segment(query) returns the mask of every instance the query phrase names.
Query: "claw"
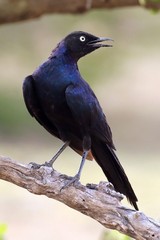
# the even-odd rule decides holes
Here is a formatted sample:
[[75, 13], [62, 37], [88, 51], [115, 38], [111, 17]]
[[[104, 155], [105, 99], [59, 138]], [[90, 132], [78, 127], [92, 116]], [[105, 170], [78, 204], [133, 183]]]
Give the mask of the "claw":
[[30, 165], [32, 169], [38, 169], [43, 166], [50, 167], [52, 168], [52, 164], [49, 163], [51, 162], [46, 162], [43, 164], [38, 164], [34, 162], [30, 162], [29, 165]]
[[62, 190], [70, 186], [71, 185], [76, 185], [79, 181], [80, 177], [79, 174], [77, 174], [73, 177], [69, 177], [69, 178], [68, 182], [64, 184], [64, 186], [60, 189]]
[[38, 169], [45, 164], [38, 164], [34, 162], [30, 162], [29, 165], [30, 165], [32, 169]]

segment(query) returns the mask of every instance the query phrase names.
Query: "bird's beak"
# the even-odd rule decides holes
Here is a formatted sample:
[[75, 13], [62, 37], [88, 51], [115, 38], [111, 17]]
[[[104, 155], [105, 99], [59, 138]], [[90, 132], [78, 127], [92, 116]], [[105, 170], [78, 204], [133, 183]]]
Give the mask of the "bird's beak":
[[97, 47], [95, 48], [100, 47], [111, 47], [114, 45], [108, 44], [103, 44], [100, 42], [109, 41], [113, 41], [113, 39], [109, 38], [102, 37], [98, 38], [89, 42], [88, 44], [94, 46], [92, 47]]

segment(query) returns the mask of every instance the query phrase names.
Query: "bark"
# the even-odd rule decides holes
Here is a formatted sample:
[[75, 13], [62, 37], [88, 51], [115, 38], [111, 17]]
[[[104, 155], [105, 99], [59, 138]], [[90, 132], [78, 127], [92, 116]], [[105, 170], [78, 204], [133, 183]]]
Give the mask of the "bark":
[[0, 0], [0, 24], [5, 23], [20, 21], [39, 17], [45, 14], [52, 13], [83, 13], [93, 9], [100, 9], [121, 7], [138, 6], [142, 6], [147, 8], [158, 9], [160, 8], [160, 1], [156, 0], [83, 0], [79, 1], [69, 0], [60, 0], [62, 1], [56, 0]]
[[123, 199], [123, 195], [115, 191], [110, 183], [101, 182], [97, 185], [89, 184], [91, 185], [84, 186], [79, 183], [74, 186], [73, 185], [66, 188], [62, 188], [68, 183], [68, 177], [59, 173], [53, 169], [49, 167], [43, 166], [37, 169], [33, 168], [34, 165], [30, 164], [26, 165], [18, 163], [9, 158], [0, 156], [0, 179], [10, 182], [28, 190], [29, 192], [40, 195], [45, 195], [50, 198], [55, 199], [84, 214], [94, 219], [100, 223], [105, 227], [111, 229], [115, 229], [120, 232], [134, 238], [138, 240], [156, 240], [160, 239], [160, 224], [152, 219], [146, 216], [144, 213], [127, 208], [123, 206], [120, 201]]

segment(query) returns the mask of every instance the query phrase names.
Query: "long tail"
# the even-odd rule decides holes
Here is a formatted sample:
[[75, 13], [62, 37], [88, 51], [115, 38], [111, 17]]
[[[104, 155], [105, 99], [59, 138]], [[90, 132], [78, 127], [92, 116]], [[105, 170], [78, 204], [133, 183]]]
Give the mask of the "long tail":
[[131, 206], [132, 204], [137, 211], [138, 209], [137, 202], [138, 200], [126, 175], [123, 168], [113, 150], [103, 142], [101, 140], [93, 139], [92, 140], [92, 148], [91, 146], [92, 153], [97, 163], [99, 164], [108, 180], [114, 185], [115, 190], [125, 195], [131, 204]]

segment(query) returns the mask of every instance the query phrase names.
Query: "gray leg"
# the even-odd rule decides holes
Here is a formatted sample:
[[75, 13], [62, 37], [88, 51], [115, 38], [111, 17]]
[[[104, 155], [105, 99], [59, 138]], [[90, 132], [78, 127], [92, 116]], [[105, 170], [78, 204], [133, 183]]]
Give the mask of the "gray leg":
[[59, 156], [66, 148], [69, 144], [69, 141], [66, 141], [63, 145], [53, 157], [49, 162], [45, 162], [46, 167], [47, 166], [52, 167], [52, 166], [55, 161]]
[[77, 174], [75, 175], [79, 176], [79, 180], [81, 175], [81, 174], [86, 158], [89, 151], [84, 151], [82, 157], [81, 163]]
[[45, 164], [41, 164], [33, 163], [34, 162], [28, 163], [32, 166], [30, 167], [34, 169], [38, 169], [42, 166], [45, 166], [52, 167], [52, 166], [54, 162], [58, 157], [65, 149], [69, 144], [69, 142], [65, 142], [64, 144], [58, 151], [50, 161], [43, 163]]
[[90, 151], [84, 151], [82, 157], [81, 163], [78, 171], [76, 175], [69, 180], [68, 183], [67, 183], [61, 188], [63, 189], [67, 187], [73, 183], [75, 183], [79, 181], [83, 167], [88, 153]]

